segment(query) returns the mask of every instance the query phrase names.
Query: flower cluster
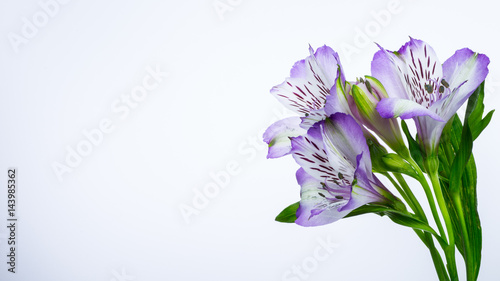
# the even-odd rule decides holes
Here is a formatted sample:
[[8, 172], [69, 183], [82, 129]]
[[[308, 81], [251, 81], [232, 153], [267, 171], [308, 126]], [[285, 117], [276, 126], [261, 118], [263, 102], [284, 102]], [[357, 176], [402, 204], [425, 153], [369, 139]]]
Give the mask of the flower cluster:
[[[301, 201], [284, 210], [288, 217], [276, 220], [307, 226], [325, 225], [346, 217], [366, 213], [386, 214], [397, 223], [416, 229], [429, 248], [432, 242], [431, 233], [448, 254], [456, 237], [446, 204], [442, 189], [454, 186], [448, 182], [440, 183], [440, 179], [456, 177], [457, 172], [451, 167], [463, 143], [454, 150], [447, 150], [447, 145], [440, 145], [442, 135], [449, 139], [457, 111], [481, 85], [488, 73], [489, 57], [474, 52], [467, 48], [459, 50], [442, 64], [431, 47], [422, 40], [411, 39], [397, 51], [389, 51], [381, 47], [374, 55], [371, 65], [371, 76], [365, 76], [354, 81], [347, 81], [338, 54], [330, 47], [324, 46], [317, 49], [309, 48], [310, 55], [294, 64], [289, 77], [282, 83], [273, 87], [270, 92], [287, 108], [297, 113], [297, 116], [286, 118], [271, 125], [264, 134], [264, 141], [269, 145], [268, 158], [276, 158], [291, 154], [300, 167], [295, 175], [300, 186]], [[406, 174], [419, 180], [427, 194], [439, 233], [433, 230], [419, 204], [401, 174]], [[403, 129], [409, 143], [409, 149], [405, 143], [398, 119], [414, 119], [417, 131], [416, 140], [412, 137], [403, 121]], [[430, 177], [448, 232], [446, 236], [435, 207], [434, 197], [425, 177], [425, 172]], [[401, 195], [403, 200], [394, 195], [377, 177], [375, 173], [387, 176]], [[464, 127], [463, 133], [481, 131], [487, 124], [491, 116], [481, 120], [482, 108], [478, 121], [482, 121], [480, 130], [465, 122], [460, 128]], [[438, 276], [453, 279], [454, 272], [443, 273], [438, 270]], [[398, 178], [399, 185], [390, 176], [389, 171]], [[412, 209], [413, 213], [406, 211], [406, 204]], [[460, 136], [460, 132], [454, 131], [454, 136]], [[387, 145], [391, 153], [379, 141]]]

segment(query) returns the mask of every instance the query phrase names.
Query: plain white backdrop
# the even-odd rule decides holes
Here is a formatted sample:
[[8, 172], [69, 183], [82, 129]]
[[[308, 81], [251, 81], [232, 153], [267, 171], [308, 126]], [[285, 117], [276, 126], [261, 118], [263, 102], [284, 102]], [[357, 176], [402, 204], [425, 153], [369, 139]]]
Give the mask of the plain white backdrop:
[[[0, 274], [0, 280], [148, 281], [163, 280], [378, 280], [382, 281], [437, 280], [429, 253], [413, 232], [375, 215], [366, 215], [315, 228], [276, 223], [273, 218], [287, 205], [299, 200], [299, 189], [294, 176], [297, 166], [292, 159], [265, 160], [266, 147], [261, 140], [262, 131], [272, 122], [290, 114], [269, 93], [270, 88], [284, 80], [294, 62], [308, 55], [308, 43], [315, 48], [327, 44], [339, 52], [348, 80], [370, 73], [370, 61], [377, 48], [374, 41], [391, 50], [397, 50], [410, 36], [427, 41], [436, 51], [442, 63], [458, 49], [465, 47], [488, 55], [491, 61], [485, 102], [488, 110], [500, 107], [500, 50], [498, 4], [493, 1], [421, 1], [399, 0], [355, 1], [260, 1], [232, 0], [162, 1], [52, 1], [48, 0], [12, 1], [1, 0], [0, 5], [0, 175]], [[474, 151], [478, 168], [478, 197], [483, 229], [483, 261], [479, 280], [496, 280], [500, 274], [499, 261], [498, 187], [500, 122], [495, 114], [491, 124], [475, 144]], [[7, 170], [10, 166], [18, 169], [17, 233], [16, 274], [7, 271]], [[423, 195], [413, 181], [418, 197]]]

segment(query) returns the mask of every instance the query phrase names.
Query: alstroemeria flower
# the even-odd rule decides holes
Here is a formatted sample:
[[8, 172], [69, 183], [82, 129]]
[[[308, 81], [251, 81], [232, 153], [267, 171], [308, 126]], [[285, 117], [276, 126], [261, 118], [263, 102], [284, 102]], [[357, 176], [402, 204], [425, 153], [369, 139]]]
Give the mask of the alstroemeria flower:
[[435, 154], [437, 149], [442, 131], [447, 122], [484, 80], [488, 73], [489, 60], [487, 56], [476, 53], [467, 48], [459, 50], [441, 65], [433, 49], [425, 42], [412, 39], [396, 52], [392, 52], [382, 49], [375, 54], [372, 63], [372, 75], [382, 82], [390, 98], [382, 99], [378, 104], [377, 109], [382, 117], [386, 118], [397, 117], [404, 119], [413, 118], [416, 124], [421, 146], [427, 155]]
[[[327, 46], [322, 46], [315, 51], [310, 47], [310, 56], [295, 63], [290, 72], [290, 77], [280, 84], [271, 88], [271, 94], [275, 96], [284, 106], [298, 114], [300, 116], [286, 118], [271, 125], [264, 134], [264, 140], [269, 146], [268, 158], [276, 158], [289, 154], [291, 147], [290, 138], [306, 133], [308, 128], [318, 121], [323, 120], [327, 116], [324, 111], [326, 97], [330, 94], [330, 90], [334, 85], [337, 78], [338, 69], [341, 69], [339, 58], [337, 53]], [[345, 80], [342, 75], [341, 80]]]
[[297, 217], [296, 223], [303, 226], [316, 226], [331, 223], [342, 218], [355, 209], [363, 205], [376, 202], [390, 207], [397, 199], [383, 185], [372, 172], [372, 167], [369, 150], [362, 129], [352, 116], [341, 113], [336, 113], [330, 117], [317, 123], [308, 130], [307, 134], [292, 139], [292, 155], [301, 168], [296, 172], [297, 180], [301, 187], [301, 197], [300, 206], [296, 213]]

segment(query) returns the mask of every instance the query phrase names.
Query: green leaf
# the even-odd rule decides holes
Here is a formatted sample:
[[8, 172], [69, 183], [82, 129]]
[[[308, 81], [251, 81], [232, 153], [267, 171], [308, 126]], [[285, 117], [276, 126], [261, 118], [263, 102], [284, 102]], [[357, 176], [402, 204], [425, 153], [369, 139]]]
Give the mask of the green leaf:
[[382, 216], [386, 215], [394, 222], [401, 225], [412, 228], [415, 230], [421, 230], [429, 233], [435, 236], [439, 243], [444, 245], [446, 243], [427, 223], [423, 222], [415, 217], [411, 214], [406, 212], [393, 209], [386, 206], [368, 204], [360, 207], [352, 211], [347, 215], [343, 218], [347, 218], [369, 213], [374, 213]]
[[300, 201], [299, 201], [287, 207], [282, 211], [278, 215], [275, 219], [276, 221], [286, 223], [294, 223], [297, 218], [296, 215], [296, 213], [299, 207], [300, 203]]
[[407, 125], [405, 121], [401, 119], [401, 124], [404, 134], [405, 134], [409, 144], [409, 147], [411, 156], [419, 166], [422, 171], [426, 170], [424, 166], [422, 152], [421, 152], [419, 144], [413, 138], [410, 133]]
[[[488, 123], [492, 116], [486, 118], [485, 124], [481, 125], [485, 119], [481, 120], [484, 109], [483, 98], [484, 100], [484, 81], [470, 97], [468, 103], [462, 133], [461, 142], [453, 163], [457, 162], [457, 167], [452, 165], [450, 179], [458, 178], [454, 173], [460, 173], [461, 181], [460, 192], [456, 192], [453, 197], [455, 205], [462, 207], [462, 215], [465, 221], [464, 229], [461, 233], [464, 240], [464, 247], [466, 247], [468, 242], [468, 249], [466, 248], [464, 257], [468, 274], [476, 279], [479, 273], [481, 257], [482, 241], [482, 233], [479, 215], [477, 209], [477, 172], [475, 162], [472, 153], [472, 147], [473, 137], [469, 126], [480, 127], [476, 138]], [[468, 156], [466, 166], [462, 168], [464, 157]], [[454, 187], [450, 187], [452, 193]], [[458, 171], [454, 169], [458, 167]]]
[[477, 138], [488, 125], [490, 122], [494, 112], [494, 110], [491, 110], [486, 116], [475, 125], [471, 126], [471, 128], [473, 140], [477, 139]]
[[394, 222], [401, 225], [412, 228], [417, 231], [420, 230], [427, 232], [435, 236], [437, 240], [441, 245], [445, 245], [446, 243], [427, 223], [423, 222], [410, 213], [403, 211], [396, 210], [386, 206], [376, 205], [372, 204], [368, 204], [360, 207], [352, 211], [346, 216], [343, 218], [347, 218], [369, 213], [374, 213], [382, 216], [386, 215]]
[[472, 135], [468, 124], [466, 120], [462, 130], [462, 137], [459, 149], [457, 151], [450, 170], [450, 183], [449, 190], [452, 194], [460, 192], [461, 181], [462, 175], [472, 153], [472, 149], [473, 145]]
[[446, 243], [430, 226], [426, 223], [421, 221], [410, 214], [397, 211], [393, 210], [388, 210], [383, 213], [386, 215], [394, 222], [401, 225], [420, 230], [427, 232], [435, 236], [435, 237], [441, 245], [446, 245]]
[[[462, 232], [459, 214], [454, 203], [452, 194], [449, 187], [450, 182], [451, 164], [454, 160], [460, 145], [462, 133], [462, 125], [459, 117], [455, 114], [451, 121], [451, 125], [448, 130], [444, 130], [440, 143], [439, 149], [440, 169], [440, 178], [442, 190], [452, 223], [454, 228], [455, 238], [455, 243], [460, 253], [465, 257], [465, 236]], [[463, 186], [461, 182], [459, 186]]]
[[410, 215], [401, 213], [400, 212], [390, 211], [386, 211], [385, 214], [386, 215], [394, 222], [401, 225], [421, 230], [428, 232], [432, 234], [437, 235], [437, 233], [427, 224], [415, 218]]
[[481, 258], [482, 238], [482, 231], [477, 206], [477, 173], [474, 158], [472, 152], [473, 142], [489, 123], [492, 117], [493, 111], [489, 112], [483, 119], [484, 105], [484, 81], [469, 98], [463, 126], [457, 115], [452, 119], [449, 130], [444, 129], [440, 145], [440, 175], [443, 192], [455, 232], [455, 239], [457, 248], [464, 258], [466, 263], [468, 280], [476, 280], [479, 272]]
[[458, 151], [461, 139], [462, 131], [462, 123], [460, 119], [456, 113], [453, 119], [451, 134], [452, 134], [451, 143], [455, 152]]
[[472, 255], [471, 262], [474, 268], [473, 274], [477, 280], [481, 261], [482, 237], [482, 231], [481, 224], [477, 208], [477, 172], [474, 158], [472, 155], [462, 178], [462, 201], [466, 222], [466, 226], [468, 230], [469, 241], [472, 251]]
[[484, 81], [474, 92], [469, 98], [468, 105], [467, 109], [469, 110], [469, 106], [471, 106], [471, 110], [468, 114], [469, 123], [472, 125], [479, 123], [481, 121], [483, 113], [484, 113]]
[[449, 183], [449, 177], [450, 167], [454, 158], [453, 138], [455, 137], [454, 131], [454, 122], [457, 117], [460, 127], [460, 133], [461, 131], [461, 124], [457, 114], [449, 120], [443, 129], [440, 140], [438, 152], [438, 158], [440, 163], [439, 167], [439, 171], [440, 179], [444, 180]]
[[472, 106], [471, 110], [468, 115], [468, 120], [473, 139], [474, 141], [487, 126], [491, 120], [494, 110], [490, 111], [484, 118], [482, 117], [484, 112], [484, 81], [470, 97], [468, 106], [470, 105]]
[[384, 216], [383, 212], [389, 210], [389, 208], [384, 206], [374, 205], [366, 204], [368, 205], [364, 205], [355, 209], [345, 216], [344, 218], [347, 218], [357, 216], [364, 214], [371, 213], [375, 213], [382, 216], [383, 214]]

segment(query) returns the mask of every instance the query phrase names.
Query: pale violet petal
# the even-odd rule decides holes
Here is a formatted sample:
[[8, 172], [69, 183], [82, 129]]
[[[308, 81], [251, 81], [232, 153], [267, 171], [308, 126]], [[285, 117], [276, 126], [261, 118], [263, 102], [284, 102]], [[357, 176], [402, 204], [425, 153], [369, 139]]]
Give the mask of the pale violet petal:
[[417, 130], [418, 136], [422, 146], [428, 154], [435, 150], [438, 146], [442, 132], [446, 124], [446, 122], [437, 121], [427, 116], [418, 116], [414, 117], [415, 123]]
[[371, 63], [371, 70], [372, 76], [379, 80], [385, 88], [387, 92], [390, 97], [409, 98], [408, 94], [409, 90], [406, 83], [402, 77], [404, 77], [402, 72], [406, 67], [404, 66], [404, 62], [391, 52], [384, 49], [382, 49], [375, 53], [374, 57]]
[[310, 128], [316, 123], [325, 119], [327, 116], [324, 108], [320, 108], [322, 109], [315, 110], [311, 110], [305, 117], [301, 117], [302, 123], [301, 121], [300, 127], [306, 130]]
[[443, 118], [433, 111], [413, 101], [405, 99], [393, 98], [385, 98], [378, 103], [376, 108], [380, 115], [384, 118], [390, 118], [399, 117], [405, 119], [412, 118], [418, 116], [428, 116], [438, 121], [444, 122]]
[[366, 204], [376, 202], [383, 202], [388, 200], [379, 193], [372, 187], [373, 175], [371, 171], [368, 171], [363, 168], [363, 165], [360, 165], [364, 158], [369, 158], [369, 154], [368, 156], [361, 153], [356, 157], [358, 165], [355, 174], [356, 182], [352, 185], [352, 189], [350, 197], [349, 202], [340, 208], [339, 211], [350, 211], [355, 209]]
[[292, 148], [291, 153], [296, 162], [309, 174], [319, 181], [324, 182], [328, 181], [332, 176], [336, 176], [333, 169], [329, 164], [326, 152], [323, 145], [320, 126], [322, 122], [318, 122], [308, 130], [307, 134], [298, 137], [292, 138]]
[[435, 101], [440, 99], [439, 94], [440, 82], [443, 77], [442, 68], [438, 58], [431, 46], [422, 41], [411, 38], [398, 52], [390, 52], [383, 49], [376, 54], [372, 63], [372, 75], [380, 81], [386, 89], [389, 97], [406, 98], [411, 100], [427, 108]]
[[326, 98], [330, 94], [330, 90], [337, 76], [337, 70], [339, 66], [338, 55], [329, 47], [323, 46], [314, 53], [310, 50], [311, 54], [306, 59], [296, 62], [291, 71], [290, 76], [283, 83], [273, 87], [270, 92], [286, 107], [302, 115], [308, 113], [312, 110], [316, 110], [324, 107]]
[[371, 171], [371, 165], [369, 149], [361, 127], [354, 119], [352, 116], [342, 113], [337, 113], [329, 117], [330, 118], [325, 121], [322, 133], [323, 133], [323, 139], [330, 163], [334, 167], [338, 166], [343, 168], [341, 172], [346, 173], [343, 178], [348, 178], [350, 183], [352, 182], [356, 165], [356, 158], [361, 152], [366, 156], [362, 164], [366, 169]]
[[290, 138], [299, 136], [308, 132], [300, 127], [301, 122], [300, 117], [296, 117], [291, 117], [280, 120], [271, 125], [265, 132], [263, 136], [264, 142], [266, 142], [269, 146], [267, 158], [278, 158], [286, 155], [290, 153], [291, 149], [291, 142]]
[[[345, 185], [345, 181], [342, 179], [343, 173], [347, 173], [339, 166], [332, 166], [328, 158], [327, 151], [325, 150], [322, 133], [322, 127], [325, 121], [320, 121], [308, 130], [307, 134], [292, 139], [292, 149], [291, 153], [296, 162], [309, 174], [319, 181], [329, 184]], [[353, 175], [355, 169], [351, 167], [352, 171], [348, 173]]]
[[489, 59], [486, 55], [476, 53], [469, 49], [466, 48], [456, 51], [454, 55], [444, 62], [443, 69], [444, 77], [448, 84], [450, 89], [452, 92], [446, 102], [446, 106], [442, 108], [444, 119], [446, 120], [450, 119], [476, 89], [485, 79], [489, 71], [488, 69]]
[[302, 226], [317, 226], [332, 223], [342, 218], [350, 212], [348, 211], [339, 212], [338, 209], [348, 202], [350, 194], [350, 188], [342, 188], [336, 187], [330, 188], [310, 175], [301, 167], [296, 174], [297, 180], [301, 188], [301, 196], [300, 205], [296, 213], [297, 218], [295, 223]]
[[325, 112], [327, 116], [329, 116], [339, 112], [349, 114], [353, 113], [351, 109], [354, 105], [355, 107], [354, 101], [348, 93], [350, 92], [351, 88], [351, 83], [343, 82], [338, 76], [335, 84], [330, 91], [330, 95], [326, 97]]

